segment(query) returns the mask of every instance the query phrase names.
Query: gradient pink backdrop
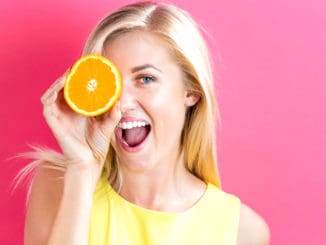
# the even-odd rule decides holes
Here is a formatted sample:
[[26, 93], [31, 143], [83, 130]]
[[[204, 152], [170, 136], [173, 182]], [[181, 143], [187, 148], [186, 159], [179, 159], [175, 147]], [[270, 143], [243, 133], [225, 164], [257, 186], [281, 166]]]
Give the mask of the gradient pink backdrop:
[[[261, 214], [271, 226], [272, 244], [325, 244], [326, 197], [325, 192], [326, 180], [325, 176], [326, 116], [325, 104], [326, 76], [326, 5], [324, 0], [285, 0], [263, 1], [259, 0], [197, 1], [175, 0], [175, 4], [188, 10], [211, 33], [208, 39], [213, 55], [216, 76], [219, 80], [216, 88], [222, 115], [223, 124], [219, 139], [219, 166], [225, 191], [235, 194]], [[2, 170], [0, 174], [0, 244], [22, 244], [23, 236], [25, 189], [20, 188], [10, 196], [10, 184], [18, 169], [25, 165], [27, 161], [7, 160], [12, 155], [27, 150], [26, 143], [46, 144], [56, 148], [54, 140], [42, 117], [42, 110], [39, 99], [45, 89], [79, 57], [88, 34], [97, 21], [109, 11], [130, 1], [72, 1], [59, 0], [50, 2], [37, 0], [29, 1], [16, 0], [0, 2], [0, 63], [1, 137], [0, 160]]]

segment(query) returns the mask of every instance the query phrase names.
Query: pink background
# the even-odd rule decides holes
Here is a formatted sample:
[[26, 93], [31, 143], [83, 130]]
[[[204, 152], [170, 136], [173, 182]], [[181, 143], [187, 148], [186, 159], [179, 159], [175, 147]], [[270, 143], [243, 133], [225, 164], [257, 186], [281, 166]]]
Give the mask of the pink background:
[[[225, 191], [235, 194], [261, 214], [270, 225], [272, 244], [325, 244], [326, 197], [325, 193], [326, 179], [326, 158], [325, 154], [326, 132], [325, 94], [326, 86], [326, 5], [324, 0], [283, 0], [265, 1], [257, 0], [199, 1], [175, 0], [177, 5], [190, 11], [197, 20], [204, 25], [211, 36], [208, 40], [213, 53], [216, 77], [220, 80], [217, 86], [217, 91], [223, 119], [223, 125], [219, 140], [219, 166]], [[39, 99], [46, 88], [80, 56], [82, 47], [91, 29], [101, 17], [111, 10], [129, 1], [66, 1], [15, 0], [0, 2], [0, 64], [1, 136], [0, 159], [1, 168], [0, 179], [0, 244], [22, 244], [23, 234], [25, 191], [23, 186], [10, 196], [10, 184], [17, 170], [28, 162], [15, 160], [7, 161], [9, 157], [28, 149], [26, 143], [46, 144], [57, 147], [42, 117], [42, 109]]]

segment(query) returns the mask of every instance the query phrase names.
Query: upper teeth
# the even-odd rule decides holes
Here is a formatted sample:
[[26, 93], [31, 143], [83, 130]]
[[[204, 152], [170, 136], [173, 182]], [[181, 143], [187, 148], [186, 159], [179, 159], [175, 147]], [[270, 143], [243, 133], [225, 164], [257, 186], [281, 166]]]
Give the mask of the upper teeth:
[[142, 121], [132, 121], [128, 122], [121, 122], [118, 124], [118, 128], [119, 127], [123, 129], [131, 129], [137, 127], [143, 127], [149, 124], [149, 123]]

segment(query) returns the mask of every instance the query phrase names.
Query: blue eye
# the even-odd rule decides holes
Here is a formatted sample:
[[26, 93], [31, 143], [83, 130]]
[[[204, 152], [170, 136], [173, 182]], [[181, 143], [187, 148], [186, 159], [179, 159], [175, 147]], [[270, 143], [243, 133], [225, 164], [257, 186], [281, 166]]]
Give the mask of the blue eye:
[[140, 78], [141, 82], [144, 84], [148, 84], [156, 80], [155, 79], [155, 78], [151, 76], [144, 76]]
[[150, 76], [145, 76], [141, 78], [142, 83], [147, 84], [154, 81], [154, 78]]

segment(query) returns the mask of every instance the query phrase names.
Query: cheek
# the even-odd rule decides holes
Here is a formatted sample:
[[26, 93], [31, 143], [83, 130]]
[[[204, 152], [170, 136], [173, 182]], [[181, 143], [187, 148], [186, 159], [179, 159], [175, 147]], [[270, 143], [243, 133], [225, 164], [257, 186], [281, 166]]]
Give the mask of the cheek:
[[164, 116], [165, 117], [170, 117], [177, 116], [184, 113], [185, 109], [184, 100], [178, 93], [178, 95], [172, 92], [174, 91], [170, 91], [166, 92], [162, 92], [149, 95], [151, 96], [143, 97], [144, 101], [146, 101], [146, 108], [152, 117], [163, 117], [160, 119], [165, 120]]
[[154, 125], [154, 130], [157, 133], [166, 137], [169, 135], [172, 137], [169, 133], [173, 133], [176, 137], [181, 132], [183, 127], [186, 110], [183, 100], [177, 99], [176, 97], [172, 97], [167, 95], [166, 97], [157, 97], [153, 98], [151, 103], [148, 105], [147, 109], [150, 116], [153, 121]]
[[[163, 83], [159, 86], [155, 87], [149, 91], [148, 90], [142, 94], [138, 94], [138, 98], [141, 105], [146, 113], [150, 118], [155, 127], [154, 131], [159, 130], [164, 132], [164, 129], [175, 130], [182, 130], [186, 110], [185, 101], [185, 92], [182, 86], [176, 81], [169, 82]], [[178, 131], [173, 131], [176, 133]]]
[[185, 91], [179, 86], [175, 85], [174, 87], [172, 83], [168, 83], [170, 84], [165, 84], [159, 87], [156, 91], [152, 91], [149, 95], [152, 102], [153, 106], [160, 107], [166, 107], [172, 109], [172, 107], [181, 107], [185, 105]]

